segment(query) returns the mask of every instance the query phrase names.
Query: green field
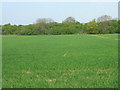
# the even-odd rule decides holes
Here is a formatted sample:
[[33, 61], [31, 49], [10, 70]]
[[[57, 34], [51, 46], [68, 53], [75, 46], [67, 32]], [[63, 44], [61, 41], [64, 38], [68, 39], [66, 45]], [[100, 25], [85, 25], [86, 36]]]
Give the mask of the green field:
[[118, 35], [116, 34], [108, 34], [104, 35], [53, 35], [23, 36], [3, 36], [3, 42], [2, 44], [3, 46], [2, 50], [3, 52], [2, 56], [3, 60], [3, 88], [117, 88], [118, 86], [118, 39], [117, 41]]

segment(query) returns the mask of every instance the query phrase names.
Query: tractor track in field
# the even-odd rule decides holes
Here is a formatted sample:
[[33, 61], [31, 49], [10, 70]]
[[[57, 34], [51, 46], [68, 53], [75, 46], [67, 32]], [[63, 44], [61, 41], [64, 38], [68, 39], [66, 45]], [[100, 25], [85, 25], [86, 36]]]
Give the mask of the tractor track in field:
[[107, 38], [113, 40], [120, 40], [120, 39], [112, 39], [108, 37], [98, 36], [98, 35], [95, 37], [103, 38]]

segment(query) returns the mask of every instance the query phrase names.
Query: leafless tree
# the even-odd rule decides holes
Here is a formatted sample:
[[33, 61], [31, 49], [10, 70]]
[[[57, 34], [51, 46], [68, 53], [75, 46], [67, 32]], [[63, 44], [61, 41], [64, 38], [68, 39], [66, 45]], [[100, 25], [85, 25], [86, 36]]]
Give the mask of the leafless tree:
[[63, 22], [76, 22], [75, 18], [71, 17], [67, 17]]
[[104, 15], [102, 16], [98, 18], [97, 17], [97, 22], [102, 22], [112, 20], [112, 17], [107, 15]]
[[111, 26], [112, 21], [112, 17], [107, 15], [104, 15], [100, 17], [97, 19], [97, 22], [99, 22], [99, 32], [102, 33], [109, 33], [109, 30]]
[[50, 18], [40, 18], [36, 20], [36, 23], [49, 23], [54, 22], [54, 20]]

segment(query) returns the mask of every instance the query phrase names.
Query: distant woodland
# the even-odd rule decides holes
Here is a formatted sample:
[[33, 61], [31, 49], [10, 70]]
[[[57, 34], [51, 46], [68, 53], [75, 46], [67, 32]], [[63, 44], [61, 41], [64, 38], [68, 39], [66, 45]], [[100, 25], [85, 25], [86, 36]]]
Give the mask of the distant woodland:
[[2, 29], [0, 33], [4, 35], [56, 35], [73, 34], [105, 34], [120, 33], [120, 30], [118, 29], [120, 26], [120, 20], [114, 19], [112, 19], [112, 17], [107, 15], [103, 15], [103, 16], [96, 18], [98, 19], [93, 19], [93, 20], [87, 23], [81, 23], [74, 19], [76, 18], [72, 17], [67, 17], [62, 23], [58, 23], [53, 20], [54, 19], [48, 18], [40, 18], [35, 21], [37, 22], [32, 24], [26, 25], [12, 25], [9, 23], [10, 24], [0, 25], [1, 28], [2, 26]]

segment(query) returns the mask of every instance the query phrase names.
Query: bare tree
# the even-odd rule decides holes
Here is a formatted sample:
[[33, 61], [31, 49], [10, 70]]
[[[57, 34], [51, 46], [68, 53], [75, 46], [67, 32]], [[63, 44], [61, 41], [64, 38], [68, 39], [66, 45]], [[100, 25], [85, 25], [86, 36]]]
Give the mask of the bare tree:
[[112, 20], [112, 17], [107, 15], [104, 15], [100, 17], [97, 19], [97, 22], [102, 22]]
[[39, 29], [38, 30], [42, 33], [40, 34], [44, 34], [46, 29], [47, 29], [49, 25], [47, 24], [50, 23], [54, 22], [54, 20], [50, 18], [40, 18], [36, 20], [36, 22], [35, 27]]
[[104, 15], [100, 17], [97, 19], [97, 22], [99, 22], [99, 33], [109, 33], [112, 21], [112, 17], [107, 15]]
[[49, 23], [54, 22], [54, 20], [50, 18], [40, 18], [36, 20], [36, 23]]
[[75, 18], [71, 17], [67, 17], [63, 22], [76, 22]]

